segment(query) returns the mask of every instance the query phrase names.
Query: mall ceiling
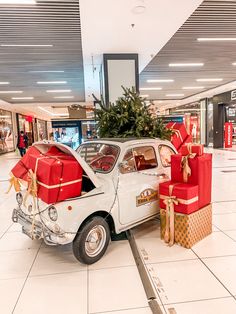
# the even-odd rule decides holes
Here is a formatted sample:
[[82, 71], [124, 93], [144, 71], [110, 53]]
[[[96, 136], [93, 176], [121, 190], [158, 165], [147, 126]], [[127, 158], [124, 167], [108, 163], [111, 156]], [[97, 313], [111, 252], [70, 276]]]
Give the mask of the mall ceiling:
[[[141, 93], [149, 96], [149, 98], [158, 100], [175, 99], [183, 99], [189, 96], [232, 81], [236, 79], [236, 65], [231, 64], [236, 62], [236, 57], [235, 53], [236, 47], [236, 1], [229, 0], [227, 1], [205, 0], [198, 8], [153, 59], [140, 74], [140, 86], [144, 88]], [[198, 41], [198, 38], [231, 38], [231, 40], [219, 41], [208, 40]], [[168, 66], [174, 63], [198, 63], [198, 66]], [[164, 80], [162, 79], [174, 80], [170, 82], [162, 82], [148, 83], [147, 80]], [[146, 90], [153, 87], [156, 88], [162, 87], [162, 90]]]
[[[84, 101], [84, 84], [82, 51], [79, 1], [67, 0], [38, 0], [36, 5], [25, 4], [23, 5], [7, 5], [1, 4], [7, 1], [0, 1], [0, 98], [5, 101], [12, 103], [52, 102], [69, 101]], [[33, 2], [33, 0], [27, 0], [24, 2]]]

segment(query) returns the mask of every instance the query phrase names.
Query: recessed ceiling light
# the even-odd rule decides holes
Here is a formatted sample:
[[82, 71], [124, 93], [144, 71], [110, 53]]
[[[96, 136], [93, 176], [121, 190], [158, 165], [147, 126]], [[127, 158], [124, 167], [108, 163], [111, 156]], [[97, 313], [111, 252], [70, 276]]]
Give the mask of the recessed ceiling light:
[[177, 97], [184, 96], [184, 94], [166, 94], [167, 97], [175, 97], [176, 96]]
[[149, 97], [149, 95], [145, 94], [144, 95], [140, 95], [140, 97], [145, 98]]
[[54, 99], [70, 99], [74, 98], [74, 96], [55, 96]]
[[214, 82], [221, 81], [224, 79], [220, 78], [204, 78], [202, 79], [196, 79], [197, 82]]
[[0, 94], [18, 94], [23, 93], [23, 91], [0, 91]]
[[172, 79], [148, 79], [147, 82], [150, 83], [155, 83], [164, 82], [162, 83], [169, 82], [174, 82], [174, 80]]
[[52, 70], [33, 70], [31, 71], [27, 71], [30, 73], [63, 73], [66, 71], [62, 70], [54, 70], [56, 71]]
[[31, 100], [35, 98], [33, 97], [13, 97], [10, 99], [15, 100]]
[[11, 83], [7, 82], [0, 82], [0, 85], [9, 85]]
[[32, 4], [32, 5], [36, 4], [36, 1], [34, 0], [1, 0], [0, 3], [1, 4], [8, 4], [6, 5], [11, 4], [9, 5], [16, 4]]
[[171, 63], [170, 62], [169, 67], [186, 67], [191, 66], [189, 67], [194, 66], [202, 66], [205, 64], [203, 63]]
[[236, 41], [236, 38], [232, 37], [219, 37], [221, 38], [214, 37], [216, 38], [212, 37], [214, 38], [197, 38], [198, 41]]
[[51, 115], [52, 116], [69, 116], [69, 113], [55, 113], [51, 112], [48, 110], [40, 106], [38, 106], [39, 109]]
[[206, 87], [202, 86], [185, 86], [181, 88], [185, 90], [199, 89], [203, 89]]
[[1, 47], [53, 47], [53, 45], [49, 44], [1, 44]]
[[67, 84], [67, 81], [38, 81], [37, 84]]
[[142, 91], [146, 91], [145, 90], [147, 91], [156, 90], [162, 90], [162, 87], [144, 87], [139, 89]]
[[48, 90], [45, 92], [50, 93], [69, 93], [72, 91], [70, 89], [66, 89], [64, 90]]
[[235, 66], [236, 64], [236, 62], [234, 62], [231, 64]]

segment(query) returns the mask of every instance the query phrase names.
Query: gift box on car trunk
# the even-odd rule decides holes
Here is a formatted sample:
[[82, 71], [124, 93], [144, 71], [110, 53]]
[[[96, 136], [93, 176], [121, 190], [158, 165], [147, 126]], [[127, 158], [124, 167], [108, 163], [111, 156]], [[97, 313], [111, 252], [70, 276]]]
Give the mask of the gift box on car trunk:
[[171, 137], [171, 141], [172, 143], [176, 148], [177, 149], [181, 148], [180, 147], [188, 136], [188, 134], [185, 126], [183, 123], [179, 123], [171, 122], [166, 125], [167, 128], [172, 130], [174, 132]]
[[[201, 209], [188, 215], [178, 213], [174, 213], [174, 242], [186, 248], [191, 248], [195, 244], [207, 236], [212, 233], [212, 205], [210, 204]], [[161, 229], [161, 238], [163, 239], [165, 235], [166, 229], [166, 210], [162, 208], [160, 209]]]
[[[208, 154], [204, 153], [203, 155], [188, 158], [188, 164], [191, 171], [191, 175], [187, 176], [187, 183], [195, 185], [198, 185], [198, 193], [199, 209], [211, 203], [211, 199], [212, 177], [212, 154]], [[174, 182], [180, 182], [184, 183], [184, 170], [182, 167], [182, 163], [183, 157], [186, 158], [186, 157], [179, 154], [171, 156], [171, 180]]]
[[82, 169], [78, 162], [71, 156], [50, 157], [50, 156], [39, 158], [37, 166], [35, 170], [37, 178], [38, 188], [38, 197], [45, 202], [49, 204], [58, 202], [66, 199], [75, 197], [81, 195], [82, 175]]
[[25, 181], [29, 180], [28, 174], [30, 169], [36, 173], [37, 185], [37, 196], [43, 201], [48, 204], [55, 203], [70, 198], [76, 197], [81, 195], [82, 177], [83, 170], [79, 163], [73, 156], [67, 155], [62, 152], [55, 147], [44, 154], [40, 153], [40, 151], [34, 147], [31, 147], [26, 154], [16, 165], [11, 171], [14, 176]]
[[195, 144], [187, 143], [182, 146], [181, 146], [180, 150], [180, 154], [184, 156], [186, 156], [192, 154], [196, 154], [196, 156], [200, 156], [203, 155], [204, 151], [204, 148], [202, 144]]
[[197, 211], [199, 209], [198, 198], [198, 185], [187, 184], [181, 183], [174, 183], [171, 181], [167, 181], [169, 182], [160, 183], [159, 187], [160, 201], [160, 208], [164, 208], [166, 207], [165, 202], [171, 195], [171, 197], [175, 197], [175, 203], [173, 203], [175, 213], [176, 212], [186, 214], [190, 214], [193, 212]]

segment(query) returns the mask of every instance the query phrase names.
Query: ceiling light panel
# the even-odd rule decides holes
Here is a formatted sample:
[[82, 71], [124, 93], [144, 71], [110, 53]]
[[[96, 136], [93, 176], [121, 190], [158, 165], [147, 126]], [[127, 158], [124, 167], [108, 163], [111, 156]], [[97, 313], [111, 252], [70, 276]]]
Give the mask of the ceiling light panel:
[[35, 98], [33, 97], [13, 97], [10, 99], [15, 100], [32, 100]]
[[31, 73], [63, 73], [66, 71], [62, 70], [34, 70], [30, 71], [27, 72]]
[[55, 96], [54, 99], [72, 99], [75, 97], [73, 96]]
[[23, 91], [0, 91], [0, 94], [19, 94], [23, 93]]
[[0, 4], [3, 5], [1, 4], [5, 5], [3, 4], [8, 5], [13, 5], [17, 4], [22, 5], [20, 4], [24, 5], [22, 4], [30, 5], [34, 5], [36, 4], [36, 0], [0, 0]]
[[221, 78], [202, 78], [200, 79], [196, 79], [197, 82], [216, 82], [224, 80]]
[[0, 85], [9, 85], [11, 83], [7, 82], [0, 82]]
[[38, 81], [37, 84], [43, 84], [47, 85], [52, 84], [67, 84], [67, 81]]
[[196, 67], [202, 66], [205, 64], [203, 63], [171, 63], [170, 62], [169, 67], [193, 67], [197, 66]]
[[70, 89], [67, 89], [63, 90], [47, 90], [47, 93], [69, 93], [72, 91]]
[[1, 47], [38, 47], [36, 48], [43, 47], [53, 47], [53, 45], [49, 44], [51, 45], [45, 44], [1, 44]]
[[197, 38], [197, 40], [201, 42], [206, 41], [236, 41], [236, 38], [232, 37], [220, 37], [216, 38], [218, 37], [214, 38], [215, 37], [210, 37], [208, 38]]
[[172, 79], [149, 79], [148, 78], [147, 83], [163, 83], [174, 82], [174, 80]]
[[182, 88], [182, 89], [187, 90], [202, 89], [206, 88], [203, 86], [185, 86], [183, 87]]
[[167, 97], [180, 97], [185, 95], [183, 94], [177, 93], [179, 94], [166, 94]]
[[162, 87], [145, 87], [138, 89], [141, 91], [147, 91], [158, 90], [162, 90]]

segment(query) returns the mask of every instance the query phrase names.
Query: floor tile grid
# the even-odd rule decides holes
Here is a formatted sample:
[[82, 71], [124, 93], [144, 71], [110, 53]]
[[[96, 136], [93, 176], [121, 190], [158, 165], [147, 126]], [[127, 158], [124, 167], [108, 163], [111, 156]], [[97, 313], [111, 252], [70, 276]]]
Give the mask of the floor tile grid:
[[28, 279], [33, 266], [37, 258], [39, 252], [42, 245], [42, 243], [38, 249], [33, 261], [31, 266], [25, 279], [21, 290], [14, 306], [12, 313], [13, 314], [15, 310], [19, 300], [20, 300], [21, 295], [24, 289], [26, 283]]
[[[223, 283], [210, 268], [211, 267], [208, 267], [202, 258], [200, 258], [196, 252], [194, 252], [195, 251], [191, 249], [193, 252], [197, 257], [198, 259], [207, 269], [218, 281], [231, 296], [232, 297], [236, 300], [236, 296], [232, 293], [231, 292]], [[204, 258], [204, 259], [208, 259], [209, 258]], [[208, 257], [210, 258], [212, 257]], [[217, 299], [219, 299], [218, 297]]]

